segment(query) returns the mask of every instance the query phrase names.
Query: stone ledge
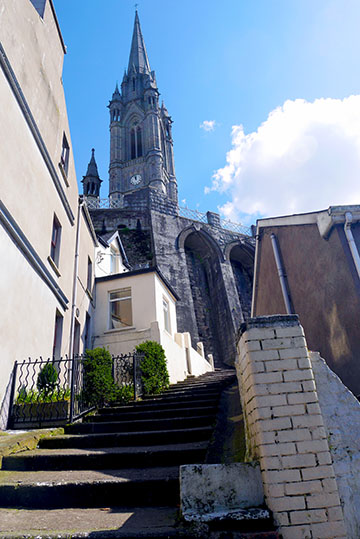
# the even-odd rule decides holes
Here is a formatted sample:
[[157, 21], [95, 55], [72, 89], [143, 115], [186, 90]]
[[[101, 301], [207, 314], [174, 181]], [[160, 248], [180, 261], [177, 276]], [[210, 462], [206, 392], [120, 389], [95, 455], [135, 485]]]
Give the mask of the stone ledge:
[[183, 517], [186, 522], [204, 522], [208, 523], [213, 522], [234, 521], [257, 520], [266, 520], [270, 519], [270, 514], [269, 510], [262, 508], [249, 508], [247, 509], [240, 509], [224, 511], [218, 511], [210, 513], [200, 514], [196, 512], [187, 512], [183, 513]]
[[8, 431], [0, 432], [0, 469], [2, 468], [2, 458], [22, 451], [36, 449], [37, 446], [40, 439], [47, 436], [53, 436], [63, 434], [65, 430], [62, 428], [54, 428], [50, 429], [39, 429], [28, 431]]

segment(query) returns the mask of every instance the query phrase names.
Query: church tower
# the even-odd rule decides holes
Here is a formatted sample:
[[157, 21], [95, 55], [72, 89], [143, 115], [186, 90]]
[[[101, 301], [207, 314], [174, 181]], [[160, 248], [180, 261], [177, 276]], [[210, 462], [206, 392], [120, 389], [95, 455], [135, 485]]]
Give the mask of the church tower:
[[[137, 11], [136, 12], [128, 67], [124, 75], [120, 91], [117, 84], [108, 107], [110, 111], [110, 155], [109, 178], [109, 197], [111, 201], [116, 200], [118, 207], [127, 206], [123, 199], [128, 194], [134, 194], [145, 189], [154, 189], [177, 204], [177, 184], [175, 175], [171, 126], [172, 121], [164, 104], [159, 105], [159, 93], [156, 81], [155, 72], [151, 71]], [[131, 200], [136, 202], [136, 197], [132, 196]]]

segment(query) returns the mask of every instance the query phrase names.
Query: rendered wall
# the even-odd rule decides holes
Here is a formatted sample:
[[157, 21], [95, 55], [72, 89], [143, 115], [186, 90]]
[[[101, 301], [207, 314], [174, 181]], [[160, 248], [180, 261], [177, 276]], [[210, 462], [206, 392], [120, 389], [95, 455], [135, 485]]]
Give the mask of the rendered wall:
[[[318, 350], [326, 360], [330, 367], [355, 394], [360, 394], [360, 364], [357, 359], [360, 355], [360, 325], [353, 320], [358, 320], [360, 315], [360, 284], [341, 225], [335, 226], [328, 239], [321, 238], [316, 223], [306, 225], [261, 227], [257, 253], [256, 281], [254, 285], [254, 307], [253, 316], [277, 314], [285, 314], [285, 308], [271, 244], [270, 233], [276, 235], [294, 311], [299, 315], [300, 321], [304, 328], [310, 349]], [[360, 225], [355, 225], [353, 229], [354, 237], [360, 246], [360, 241], [357, 237], [360, 231]]]
[[[46, 358], [52, 355], [56, 311], [64, 317], [61, 346], [61, 355], [69, 354], [71, 311], [77, 220], [78, 194], [63, 86], [61, 81], [64, 47], [50, 0], [46, 1], [42, 18], [29, 0], [0, 0], [1, 49], [0, 62], [0, 157], [1, 167], [0, 248], [3, 262], [0, 269], [0, 294], [3, 299], [0, 317], [0, 333], [2, 344], [2, 353], [0, 361], [0, 404], [8, 390], [11, 373], [14, 361], [42, 356]], [[94, 241], [86, 227], [81, 232], [83, 243], [79, 261], [79, 287], [86, 281], [88, 253], [93, 259]], [[53, 265], [49, 258], [54, 214], [62, 226], [58, 266]], [[59, 166], [65, 132], [70, 151], [67, 177], [63, 176]], [[90, 305], [90, 298], [79, 293], [79, 321], [82, 325]], [[7, 410], [2, 406], [0, 428], [5, 426]]]

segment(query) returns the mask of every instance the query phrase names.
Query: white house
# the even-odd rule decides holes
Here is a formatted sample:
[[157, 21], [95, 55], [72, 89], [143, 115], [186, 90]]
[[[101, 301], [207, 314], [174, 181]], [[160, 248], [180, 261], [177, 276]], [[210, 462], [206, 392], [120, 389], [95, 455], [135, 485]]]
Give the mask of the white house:
[[94, 320], [93, 347], [106, 347], [114, 355], [130, 353], [134, 350], [136, 345], [147, 340], [153, 340], [159, 342], [165, 350], [171, 384], [184, 379], [190, 374], [197, 375], [213, 370], [211, 359], [207, 360], [204, 356], [203, 346], [199, 342], [196, 351], [191, 346], [191, 341], [189, 333], [177, 333], [176, 310], [177, 296], [156, 267], [137, 270], [96, 278], [96, 308]]

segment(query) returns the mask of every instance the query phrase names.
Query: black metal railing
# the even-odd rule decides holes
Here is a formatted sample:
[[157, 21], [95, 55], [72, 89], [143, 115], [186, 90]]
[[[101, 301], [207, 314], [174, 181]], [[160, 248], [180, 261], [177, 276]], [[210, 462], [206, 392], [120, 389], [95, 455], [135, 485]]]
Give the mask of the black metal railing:
[[[75, 421], [96, 407], [90, 402], [85, 390], [86, 376], [84, 362], [87, 356], [77, 356], [73, 358], [45, 359], [40, 358], [36, 360], [29, 359], [21, 362], [15, 362], [13, 371], [10, 401], [8, 429], [28, 428], [38, 428], [63, 425]], [[141, 379], [139, 365], [143, 356], [136, 353], [112, 356], [112, 371], [113, 379], [119, 388], [127, 388], [132, 397], [136, 400], [142, 393]]]

